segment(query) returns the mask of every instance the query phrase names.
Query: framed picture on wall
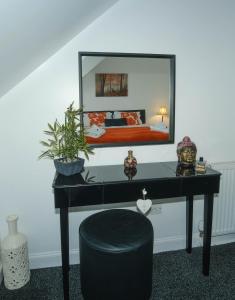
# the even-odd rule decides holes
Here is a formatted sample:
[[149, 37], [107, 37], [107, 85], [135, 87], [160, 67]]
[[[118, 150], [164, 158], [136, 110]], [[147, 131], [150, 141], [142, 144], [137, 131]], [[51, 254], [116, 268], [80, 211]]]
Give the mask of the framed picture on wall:
[[95, 77], [96, 85], [95, 83], [96, 90], [96, 97], [113, 97], [128, 96], [128, 74], [124, 73], [97, 73], [96, 72]]

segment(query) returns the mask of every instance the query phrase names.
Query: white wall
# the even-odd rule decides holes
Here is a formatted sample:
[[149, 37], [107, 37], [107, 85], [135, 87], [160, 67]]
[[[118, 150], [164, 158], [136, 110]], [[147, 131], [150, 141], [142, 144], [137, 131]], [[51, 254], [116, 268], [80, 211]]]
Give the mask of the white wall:
[[[51, 186], [54, 174], [54, 167], [51, 161], [38, 161], [37, 158], [41, 150], [39, 140], [43, 139], [43, 132], [47, 123], [52, 121], [57, 117], [61, 118], [65, 107], [73, 100], [78, 102], [78, 51], [102, 51], [176, 54], [176, 105], [175, 144], [169, 145], [132, 147], [139, 162], [176, 160], [176, 143], [188, 134], [198, 146], [198, 155], [211, 162], [235, 160], [235, 127], [231, 124], [234, 118], [235, 104], [234, 73], [235, 65], [234, 50], [235, 20], [234, 16], [235, 4], [234, 0], [200, 0], [196, 1], [182, 0], [122, 0], [25, 79], [0, 100], [0, 135], [1, 139], [0, 156], [0, 228], [2, 238], [7, 234], [6, 216], [11, 213], [19, 214], [19, 229], [28, 236], [31, 267], [50, 266], [60, 263], [59, 215], [54, 208], [53, 195]], [[184, 247], [185, 225], [185, 202], [164, 204], [161, 215], [151, 216], [155, 229], [155, 238], [163, 249], [178, 247]], [[86, 164], [93, 165], [117, 164], [122, 163], [129, 147], [96, 149], [96, 154]], [[70, 213], [70, 242], [72, 253], [77, 262], [78, 234], [79, 222], [91, 212], [87, 210], [80, 213]], [[199, 219], [203, 218], [201, 201], [195, 201], [195, 233]]]

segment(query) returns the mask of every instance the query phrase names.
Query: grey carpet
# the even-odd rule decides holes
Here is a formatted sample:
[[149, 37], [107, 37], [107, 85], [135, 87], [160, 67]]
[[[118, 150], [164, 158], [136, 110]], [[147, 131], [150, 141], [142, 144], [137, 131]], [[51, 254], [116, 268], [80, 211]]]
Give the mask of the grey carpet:
[[[206, 277], [202, 275], [202, 248], [194, 248], [192, 254], [187, 254], [184, 250], [167, 252], [154, 255], [152, 300], [169, 299], [212, 299], [210, 300], [222, 299], [235, 300], [235, 243], [225, 245], [213, 246], [211, 252], [211, 258], [210, 275]], [[0, 300], [35, 300], [39, 299], [58, 300], [63, 299], [62, 280], [61, 267], [49, 268], [34, 270], [31, 271], [31, 280], [27, 285], [20, 289], [14, 291], [6, 290], [3, 283], [0, 288]], [[79, 274], [79, 265], [71, 266], [70, 277], [70, 300], [78, 299], [83, 300], [80, 289]]]

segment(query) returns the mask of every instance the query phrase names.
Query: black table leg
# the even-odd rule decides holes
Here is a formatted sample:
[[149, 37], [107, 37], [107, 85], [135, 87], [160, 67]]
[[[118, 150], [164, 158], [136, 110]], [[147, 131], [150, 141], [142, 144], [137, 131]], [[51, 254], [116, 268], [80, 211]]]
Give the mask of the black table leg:
[[192, 251], [192, 233], [193, 215], [193, 195], [189, 195], [191, 196], [186, 196], [186, 251], [189, 253], [193, 252]]
[[204, 226], [203, 245], [203, 274], [205, 275], [209, 275], [210, 256], [211, 240], [212, 225], [213, 207], [213, 194], [208, 194], [210, 195], [204, 195]]
[[68, 300], [69, 298], [69, 235], [68, 216], [68, 207], [64, 207], [66, 208], [60, 208], [60, 218], [61, 238], [61, 242], [62, 262], [62, 266], [63, 282], [64, 300]]

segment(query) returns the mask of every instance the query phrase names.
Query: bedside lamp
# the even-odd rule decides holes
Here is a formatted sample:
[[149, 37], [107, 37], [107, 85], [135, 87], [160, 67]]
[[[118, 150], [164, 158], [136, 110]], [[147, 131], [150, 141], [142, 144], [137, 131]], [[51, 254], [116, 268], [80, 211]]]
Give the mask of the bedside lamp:
[[163, 117], [166, 116], [167, 116], [167, 111], [166, 107], [162, 106], [164, 107], [160, 107], [159, 113], [157, 115], [163, 116], [162, 117], [162, 123], [163, 121]]

